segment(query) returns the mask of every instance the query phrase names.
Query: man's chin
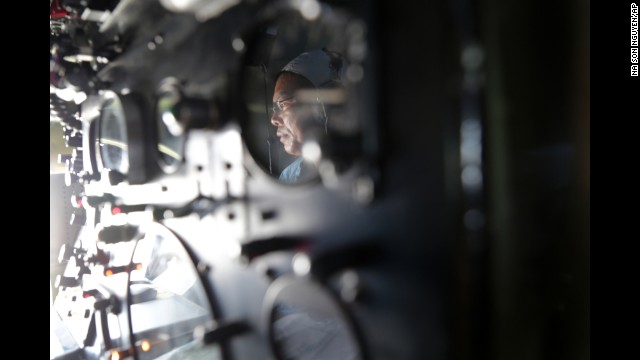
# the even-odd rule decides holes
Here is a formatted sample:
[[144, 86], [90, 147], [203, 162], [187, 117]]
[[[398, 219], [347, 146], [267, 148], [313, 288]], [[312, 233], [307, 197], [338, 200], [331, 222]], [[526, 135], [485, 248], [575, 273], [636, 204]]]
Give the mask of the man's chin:
[[301, 156], [301, 151], [299, 148], [295, 148], [291, 145], [289, 145], [285, 144], [284, 147], [285, 152], [289, 154], [290, 155], [297, 156]]

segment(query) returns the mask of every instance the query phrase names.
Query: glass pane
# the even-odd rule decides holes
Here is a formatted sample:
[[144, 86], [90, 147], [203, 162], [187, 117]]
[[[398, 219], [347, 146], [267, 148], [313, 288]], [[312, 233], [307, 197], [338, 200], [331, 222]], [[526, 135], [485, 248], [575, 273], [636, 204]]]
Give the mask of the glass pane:
[[159, 357], [175, 359], [184, 358], [197, 358], [203, 356], [212, 359], [220, 357], [218, 346], [201, 347], [194, 334], [213, 329], [214, 321], [206, 293], [191, 259], [179, 241], [168, 229], [158, 226], [148, 233], [138, 242], [133, 259], [135, 269], [131, 273], [130, 285], [131, 299], [131, 322], [136, 341], [135, 346], [140, 359], [154, 359]]

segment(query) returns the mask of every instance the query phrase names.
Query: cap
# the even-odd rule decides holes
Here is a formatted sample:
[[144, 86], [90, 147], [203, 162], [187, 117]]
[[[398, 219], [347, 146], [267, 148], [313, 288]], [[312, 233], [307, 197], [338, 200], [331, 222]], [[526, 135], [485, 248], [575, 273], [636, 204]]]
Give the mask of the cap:
[[345, 69], [345, 59], [338, 53], [323, 49], [321, 50], [314, 50], [302, 53], [285, 65], [280, 72], [291, 72], [302, 76], [309, 80], [316, 88], [320, 88], [328, 86], [334, 83], [341, 83]]

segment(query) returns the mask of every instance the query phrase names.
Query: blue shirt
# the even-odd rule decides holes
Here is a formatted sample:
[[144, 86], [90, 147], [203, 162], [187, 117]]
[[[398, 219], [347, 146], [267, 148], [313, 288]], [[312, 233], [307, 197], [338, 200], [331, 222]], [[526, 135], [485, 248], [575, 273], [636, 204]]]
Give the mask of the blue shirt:
[[300, 177], [301, 173], [301, 166], [303, 161], [303, 157], [299, 157], [285, 168], [281, 173], [278, 179], [282, 182], [292, 184], [297, 183]]

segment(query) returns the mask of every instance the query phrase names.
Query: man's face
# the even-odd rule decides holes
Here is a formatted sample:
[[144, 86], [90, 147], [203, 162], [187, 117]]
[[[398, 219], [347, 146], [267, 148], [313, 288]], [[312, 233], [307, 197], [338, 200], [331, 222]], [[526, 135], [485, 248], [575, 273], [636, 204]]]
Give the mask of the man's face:
[[301, 88], [300, 82], [296, 80], [296, 76], [291, 74], [282, 74], [276, 82], [273, 98], [274, 110], [271, 117], [271, 123], [277, 127], [276, 135], [284, 146], [284, 150], [291, 155], [300, 156], [304, 137], [301, 127], [299, 115], [295, 109], [296, 100], [294, 99], [295, 91]]

